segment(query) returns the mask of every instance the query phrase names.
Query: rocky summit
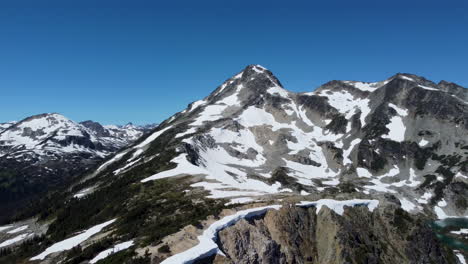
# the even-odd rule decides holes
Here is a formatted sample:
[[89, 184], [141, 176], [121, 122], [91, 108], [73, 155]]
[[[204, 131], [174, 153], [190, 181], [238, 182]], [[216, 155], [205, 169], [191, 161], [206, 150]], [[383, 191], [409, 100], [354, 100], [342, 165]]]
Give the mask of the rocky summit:
[[[66, 189], [35, 205], [35, 210], [16, 222], [0, 228], [0, 246], [8, 249], [0, 261], [21, 261], [35, 263], [233, 263], [463, 263], [468, 251], [462, 247], [452, 248], [440, 240], [428, 224], [434, 220], [468, 216], [468, 93], [466, 88], [446, 81], [434, 83], [422, 77], [410, 74], [397, 74], [380, 82], [330, 81], [312, 92], [298, 93], [287, 91], [270, 71], [259, 65], [251, 65], [225, 82], [204, 99], [194, 102], [127, 147], [110, 156]], [[63, 120], [53, 115], [59, 121], [51, 121], [41, 130], [24, 128], [20, 123], [1, 125], [0, 144], [4, 155], [40, 160], [38, 153], [57, 155], [57, 151], [80, 148], [95, 156], [105, 157], [113, 147], [106, 138], [119, 133], [91, 122], [82, 123], [79, 130], [70, 124], [59, 130], [50, 127]], [[23, 143], [20, 147], [10, 145], [12, 134]], [[31, 154], [30, 141], [42, 146]], [[4, 232], [22, 226], [26, 226], [13, 235]], [[466, 243], [467, 237], [460, 233], [456, 238]], [[45, 121], [52, 116], [38, 117]], [[138, 135], [126, 132], [129, 137]]]

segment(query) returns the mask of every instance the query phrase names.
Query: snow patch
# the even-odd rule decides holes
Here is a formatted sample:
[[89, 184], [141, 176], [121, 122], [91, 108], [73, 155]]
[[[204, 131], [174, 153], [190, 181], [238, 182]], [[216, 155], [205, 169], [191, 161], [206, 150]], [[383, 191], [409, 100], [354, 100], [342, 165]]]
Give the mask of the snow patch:
[[343, 215], [344, 211], [344, 206], [348, 206], [350, 207], [363, 205], [368, 207], [369, 211], [373, 211], [378, 206], [379, 202], [378, 200], [366, 200], [362, 199], [342, 200], [344, 201], [329, 199], [323, 199], [311, 202], [309, 201], [302, 201], [295, 205], [302, 207], [308, 207], [313, 206], [317, 208], [316, 214], [318, 214], [323, 206], [325, 206], [332, 210], [339, 215]]
[[419, 141], [418, 145], [421, 147], [425, 147], [428, 143], [431, 143], [423, 138]]
[[242, 198], [238, 198], [230, 199], [232, 200], [224, 205], [228, 206], [226, 205], [238, 204], [242, 204], [249, 203], [254, 201], [255, 200], [249, 197], [240, 197]]
[[406, 76], [400, 75], [399, 77], [402, 79], [409, 80], [407, 81], [417, 82], [415, 80], [411, 78]]
[[408, 110], [406, 109], [401, 108], [394, 104], [390, 103], [389, 102], [389, 106], [394, 109], [397, 113], [399, 115], [403, 117], [407, 116], [408, 114]]
[[432, 197], [432, 193], [428, 192], [427, 192], [422, 195], [424, 196], [420, 196], [422, 197], [416, 201], [418, 201], [418, 203], [422, 204], [426, 204], [428, 203], [430, 198]]
[[463, 228], [458, 231], [451, 231], [451, 233], [459, 235], [466, 234], [468, 234], [468, 230], [467, 228]]
[[361, 139], [359, 138], [357, 138], [352, 141], [351, 141], [350, 145], [347, 149], [343, 151], [343, 165], [347, 165], [352, 164], [352, 160], [349, 157], [354, 147], [361, 142]]
[[437, 205], [440, 207], [444, 207], [447, 206], [447, 202], [443, 199], [440, 201], [439, 201]]
[[418, 87], [428, 90], [435, 91], [441, 91], [435, 88], [421, 85], [418, 85]]
[[29, 227], [26, 225], [22, 226], [16, 228], [12, 230], [7, 232], [8, 234], [12, 234], [20, 232], [27, 229]]
[[3, 241], [5, 242], [0, 243], [0, 248], [8, 246], [23, 240], [28, 237], [35, 235], [33, 234], [29, 234], [25, 233], [27, 234], [21, 234], [17, 236], [10, 239]]
[[456, 256], [460, 262], [462, 264], [467, 264], [466, 260], [463, 254], [458, 251], [454, 251]]
[[438, 218], [438, 219], [455, 218], [459, 218], [461, 217], [468, 218], [468, 216], [451, 216], [446, 214], [444, 210], [440, 207], [439, 206], [435, 206], [434, 208], [434, 212], [435, 212]]
[[357, 168], [356, 170], [357, 174], [359, 177], [372, 178], [373, 175], [366, 169], [364, 168]]
[[384, 80], [386, 81], [369, 83], [368, 82], [350, 81], [343, 81], [343, 82], [356, 88], [360, 90], [365, 91], [372, 92], [383, 86], [389, 82], [389, 80]]
[[408, 212], [410, 212], [417, 208], [417, 206], [416, 205], [405, 198], [400, 198], [399, 201], [400, 199], [401, 207], [402, 209]]
[[389, 131], [387, 135], [382, 135], [382, 139], [383, 138], [389, 139], [397, 142], [401, 142], [404, 141], [404, 137], [406, 128], [401, 117], [399, 116], [393, 116], [390, 120], [390, 124], [387, 124], [387, 129], [388, 127]]
[[92, 236], [100, 232], [104, 228], [112, 223], [117, 219], [113, 219], [104, 223], [94, 226], [77, 235], [56, 243], [49, 247], [42, 253], [36, 256], [31, 258], [30, 260], [43, 260], [47, 256], [52, 253], [60, 252], [66, 250], [68, 250], [76, 246], [85, 241]]
[[8, 225], [4, 226], [0, 226], [0, 232], [5, 231], [3, 230], [7, 230], [13, 227], [13, 225]]
[[99, 261], [100, 260], [105, 258], [120, 251], [127, 249], [133, 245], [135, 243], [132, 241], [128, 241], [126, 242], [120, 243], [109, 249], [105, 250], [101, 252], [91, 260], [90, 261], [89, 263], [93, 264]]

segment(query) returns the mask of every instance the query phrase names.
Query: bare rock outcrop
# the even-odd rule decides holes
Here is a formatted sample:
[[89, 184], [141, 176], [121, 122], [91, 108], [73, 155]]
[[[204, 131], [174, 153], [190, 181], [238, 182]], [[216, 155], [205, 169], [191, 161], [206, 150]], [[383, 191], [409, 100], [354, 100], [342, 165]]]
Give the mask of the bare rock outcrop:
[[324, 206], [317, 214], [315, 208], [285, 207], [277, 211], [273, 209], [260, 218], [240, 221], [234, 225], [219, 232], [219, 244], [226, 257], [215, 257], [214, 262], [223, 263], [237, 263], [241, 264], [254, 263], [325, 263], [329, 264], [360, 263], [456, 263], [452, 252], [444, 248], [438, 241], [423, 216], [415, 215], [410, 215], [398, 207], [390, 205], [370, 213], [365, 207], [347, 208], [342, 216]]

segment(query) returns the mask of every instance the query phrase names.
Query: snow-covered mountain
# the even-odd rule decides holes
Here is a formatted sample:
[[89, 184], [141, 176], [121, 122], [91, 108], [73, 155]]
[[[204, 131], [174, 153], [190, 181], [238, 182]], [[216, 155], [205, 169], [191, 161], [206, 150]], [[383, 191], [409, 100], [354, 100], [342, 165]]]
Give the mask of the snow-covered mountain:
[[[429, 206], [439, 214], [468, 215], [468, 208], [456, 206], [461, 186], [465, 186], [467, 178], [468, 94], [466, 89], [455, 84], [443, 81], [438, 84], [412, 74], [398, 74], [380, 82], [370, 83], [351, 81], [330, 81], [313, 92], [295, 93], [285, 90], [272, 73], [260, 65], [252, 65], [225, 82], [210, 95], [202, 100], [192, 103], [188, 108], [167, 120], [141, 144], [122, 152], [131, 154], [118, 171], [127, 170], [154, 157], [154, 153], [146, 154], [144, 150], [163, 136], [167, 135], [158, 150], [161, 154], [170, 150], [176, 153], [170, 162], [176, 166], [170, 170], [162, 171], [144, 179], [143, 182], [181, 175], [202, 175], [201, 180], [191, 186], [208, 190], [211, 198], [228, 198], [234, 201], [260, 200], [265, 195], [291, 192], [309, 193], [339, 191], [345, 188], [368, 195], [379, 193], [395, 194], [409, 211], [420, 211]], [[119, 159], [119, 153], [113, 161]], [[438, 203], [444, 204], [443, 209]]]
[[4, 176], [0, 180], [6, 184], [0, 188], [0, 196], [4, 198], [1, 204], [2, 208], [9, 204], [8, 208], [12, 208], [25, 199], [31, 199], [35, 194], [47, 191], [48, 187], [58, 186], [67, 181], [73, 176], [80, 174], [89, 169], [97, 163], [118, 150], [132, 143], [145, 133], [149, 132], [149, 129], [132, 125], [103, 127], [98, 123], [90, 121], [78, 123], [56, 113], [31, 116], [18, 122], [4, 123], [0, 125], [0, 172], [11, 176]]
[[11, 121], [13, 122], [0, 123], [0, 133], [11, 126], [15, 124], [17, 122]]
[[[202, 263], [269, 263], [273, 259], [282, 259], [284, 263], [445, 263], [454, 261], [454, 252], [445, 250], [425, 223], [430, 220], [468, 215], [468, 89], [445, 81], [436, 84], [422, 77], [410, 74], [397, 74], [379, 82], [331, 81], [312, 92], [296, 93], [286, 90], [270, 71], [259, 65], [251, 65], [226, 81], [208, 96], [191, 104], [184, 110], [171, 117], [133, 144], [111, 156], [94, 170], [91, 176], [61, 195], [70, 202], [44, 205], [42, 209], [61, 208], [54, 216], [57, 220], [49, 226], [45, 236], [56, 244], [38, 243], [37, 253], [31, 260], [89, 260], [98, 256], [99, 250], [68, 253], [63, 241], [77, 241], [73, 246], [100, 245], [96, 238], [83, 242], [72, 235], [79, 231], [88, 231], [107, 222], [112, 236], [105, 236], [114, 247], [131, 240], [132, 246], [115, 256], [150, 263], [191, 263], [196, 260]], [[256, 217], [254, 222], [241, 220], [252, 216]], [[296, 240], [291, 244], [286, 236]], [[45, 227], [50, 223], [38, 222]], [[310, 212], [309, 205], [317, 209]]]
[[79, 123], [73, 121], [59, 114], [54, 113], [31, 116], [17, 123], [5, 123], [1, 125], [2, 130], [0, 133], [0, 156], [7, 157], [31, 159], [37, 158], [39, 159], [45, 156], [51, 156], [63, 153], [84, 153], [103, 158], [118, 149], [134, 141], [144, 134], [147, 129], [135, 126], [131, 124], [123, 126], [103, 126], [96, 122], [90, 121], [86, 121]]

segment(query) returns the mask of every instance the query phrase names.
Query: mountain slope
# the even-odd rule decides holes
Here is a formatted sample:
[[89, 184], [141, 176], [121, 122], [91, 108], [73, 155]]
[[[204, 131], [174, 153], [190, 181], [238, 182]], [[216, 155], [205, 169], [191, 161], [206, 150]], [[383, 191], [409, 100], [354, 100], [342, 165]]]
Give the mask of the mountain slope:
[[[43, 237], [28, 256], [43, 256], [44, 261], [66, 260], [72, 263], [89, 260], [102, 250], [132, 240], [133, 247], [106, 258], [110, 262], [160, 263], [181, 263], [172, 259], [182, 259], [182, 252], [198, 244], [209, 251], [189, 258], [198, 259], [217, 253], [218, 245], [232, 262], [255, 254], [255, 241], [244, 240], [241, 245], [229, 241], [229, 237], [240, 232], [253, 234], [260, 239], [270, 239], [271, 251], [288, 256], [289, 251], [302, 250], [274, 236], [278, 227], [261, 223], [261, 216], [270, 217], [266, 211], [281, 208], [281, 203], [291, 209], [301, 201], [325, 199], [332, 212], [327, 212], [330, 221], [315, 221], [315, 225], [324, 225], [327, 230], [331, 228], [349, 238], [361, 230], [360, 221], [375, 221], [368, 232], [359, 237], [367, 240], [361, 252], [355, 250], [353, 244], [345, 239], [328, 237], [326, 242], [308, 238], [304, 241], [332, 247], [343, 253], [337, 263], [349, 256], [369, 253], [369, 259], [376, 261], [382, 257], [389, 263], [405, 261], [409, 263], [455, 263], [453, 252], [445, 248], [422, 222], [449, 216], [467, 216], [468, 150], [468, 97], [466, 88], [443, 81], [437, 84], [412, 74], [398, 74], [380, 82], [332, 81], [309, 93], [295, 93], [287, 91], [270, 71], [258, 65], [251, 65], [225, 82], [206, 98], [193, 103], [161, 124], [151, 133], [111, 157], [94, 170], [91, 177], [42, 205], [38, 223], [49, 228]], [[60, 250], [50, 254], [43, 253], [77, 232], [89, 229], [117, 218], [104, 232], [104, 242], [94, 237], [80, 244], [79, 250]], [[398, 247], [404, 241], [426, 241], [417, 254]], [[281, 226], [300, 224], [323, 214], [318, 212], [307, 212], [309, 218], [285, 219]], [[368, 203], [369, 199], [378, 202], [377, 212], [369, 214], [370, 209], [352, 208]], [[251, 226], [238, 222], [250, 215], [259, 221]], [[307, 252], [314, 259], [327, 259], [326, 252]], [[292, 230], [283, 230], [278, 235], [297, 236]], [[380, 232], [400, 232], [398, 236], [388, 236]], [[206, 239], [216, 237], [221, 230], [221, 241]], [[241, 263], [253, 263], [253, 259], [243, 259]], [[381, 253], [387, 247], [392, 247], [391, 252]], [[219, 261], [219, 255], [207, 263]], [[284, 243], [280, 251], [278, 244]]]
[[[422, 210], [426, 203], [433, 205], [443, 200], [451, 203], [445, 208], [447, 214], [467, 215], [466, 208], [457, 207], [455, 203], [464, 203], [455, 194], [459, 188], [465, 188], [467, 169], [468, 107], [466, 89], [454, 86], [454, 90], [446, 89], [445, 81], [439, 86], [423, 78], [407, 74], [398, 74], [384, 81], [376, 83], [366, 83], [346, 81], [332, 81], [322, 86], [313, 93], [292, 93], [284, 90], [278, 80], [267, 70], [259, 66], [249, 66], [242, 72], [226, 82], [205, 99], [194, 103], [187, 109], [162, 124], [153, 136], [169, 133], [174, 135], [166, 145], [178, 154], [171, 161], [176, 167], [144, 179], [145, 181], [186, 174], [203, 174], [205, 179], [193, 185], [208, 190], [212, 198], [232, 197], [245, 199], [270, 194], [294, 191], [314, 192], [339, 190], [353, 186], [357, 192], [368, 194], [383, 192], [395, 194], [416, 210]], [[125, 162], [126, 169], [137, 164], [128, 165], [138, 158], [151, 158], [144, 152], [132, 149], [133, 156]], [[282, 183], [281, 178], [291, 179]], [[157, 150], [168, 151], [168, 147]]]

